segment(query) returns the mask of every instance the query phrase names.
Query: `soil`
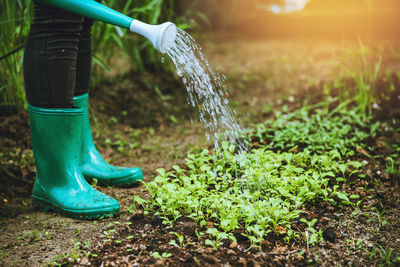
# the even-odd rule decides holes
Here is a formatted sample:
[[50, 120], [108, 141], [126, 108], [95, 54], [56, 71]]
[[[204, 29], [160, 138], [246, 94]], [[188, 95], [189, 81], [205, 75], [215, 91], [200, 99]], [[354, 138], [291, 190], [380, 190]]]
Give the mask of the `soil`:
[[[27, 111], [15, 114], [2, 114], [0, 124], [0, 266], [32, 266], [45, 265], [51, 262], [65, 265], [124, 266], [297, 266], [313, 265], [324, 266], [375, 266], [385, 261], [381, 253], [392, 250], [391, 260], [400, 257], [400, 197], [399, 176], [385, 173], [385, 156], [393, 152], [391, 145], [400, 143], [400, 133], [380, 136], [370, 140], [370, 144], [382, 157], [376, 159], [364, 151], [358, 151], [357, 159], [369, 162], [363, 170], [365, 177], [353, 181], [345, 188], [348, 192], [367, 196], [360, 212], [354, 214], [354, 209], [347, 207], [338, 208], [318, 205], [305, 207], [301, 216], [308, 219], [318, 218], [316, 228], [322, 230], [325, 241], [314, 247], [295, 243], [285, 244], [280, 236], [272, 235], [264, 242], [261, 249], [249, 249], [249, 243], [239, 232], [235, 233], [239, 243], [226, 242], [216, 250], [203, 245], [207, 236], [197, 237], [195, 223], [184, 218], [171, 229], [162, 224], [160, 218], [145, 215], [139, 207], [132, 211], [132, 199], [136, 195], [148, 198], [141, 185], [127, 188], [95, 188], [119, 200], [121, 207], [120, 217], [95, 221], [81, 221], [33, 210], [30, 197], [35, 175], [35, 168], [31, 146]], [[92, 124], [96, 144], [103, 157], [116, 166], [141, 166], [146, 182], [155, 177], [157, 168], [170, 169], [173, 164], [182, 164], [186, 153], [199, 147], [208, 147], [202, 126], [198, 123], [196, 111], [187, 105], [185, 89], [168, 73], [154, 73], [138, 74], [128, 72], [122, 75], [115, 74], [92, 90], [91, 106]], [[227, 84], [231, 91], [231, 103], [238, 108], [242, 125], [247, 127], [272, 116], [273, 109], [286, 105], [293, 109], [298, 107], [306, 100], [312, 101], [318, 98], [325, 84], [331, 83], [335, 74], [340, 70], [343, 58], [354, 46], [321, 41], [256, 39], [217, 34], [207, 34], [200, 39], [212, 66], [227, 75]], [[383, 120], [400, 117], [400, 86], [396, 86], [390, 99], [382, 98], [379, 103], [381, 111], [376, 113], [376, 119]], [[383, 58], [382, 69], [392, 71], [400, 71], [400, 57], [398, 53], [389, 53]], [[292, 227], [304, 231], [305, 225], [297, 220]], [[185, 237], [182, 246], [176, 236], [169, 232], [175, 232]], [[380, 87], [385, 88], [385, 79], [381, 77], [378, 81]], [[168, 244], [174, 239], [178, 245]], [[205, 227], [214, 227], [211, 222]]]

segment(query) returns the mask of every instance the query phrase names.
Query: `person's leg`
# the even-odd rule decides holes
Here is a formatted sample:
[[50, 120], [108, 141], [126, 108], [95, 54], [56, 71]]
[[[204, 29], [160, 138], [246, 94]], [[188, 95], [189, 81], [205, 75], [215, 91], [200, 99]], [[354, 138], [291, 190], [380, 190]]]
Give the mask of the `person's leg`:
[[73, 98], [76, 85], [76, 71], [78, 48], [81, 30], [82, 30], [83, 17], [62, 10], [57, 8], [35, 3], [35, 10], [34, 19], [27, 40], [24, 57], [24, 62], [23, 66], [24, 70], [25, 90], [28, 103], [33, 106], [55, 108], [55, 107], [68, 108], [73, 107]]
[[94, 178], [98, 180], [99, 184], [106, 185], [111, 185], [118, 186], [132, 183], [144, 179], [140, 168], [125, 168], [112, 166], [105, 162], [101, 155], [96, 148], [93, 140], [89, 117], [89, 94], [91, 67], [91, 59], [92, 55], [91, 42], [91, 29], [93, 22], [91, 19], [85, 18], [82, 29], [80, 39], [78, 52], [76, 80], [76, 85], [74, 101], [74, 106], [83, 108], [84, 112], [83, 121], [81, 160], [81, 169], [82, 173], [86, 179], [90, 180]]
[[80, 36], [78, 50], [76, 68], [76, 84], [74, 96], [77, 96], [89, 93], [90, 87], [91, 74], [92, 56], [92, 48], [91, 29], [93, 24], [93, 20], [89, 18], [84, 18], [84, 19]]
[[24, 76], [30, 121], [32, 144], [36, 166], [36, 178], [32, 193], [32, 200], [33, 204], [46, 210], [53, 210], [71, 217], [87, 219], [113, 215], [119, 212], [119, 205], [117, 201], [92, 188], [85, 180], [80, 169], [80, 158], [82, 143], [82, 133], [84, 112], [83, 108], [73, 106], [73, 99], [76, 82], [76, 69], [79, 41], [82, 28], [83, 18], [59, 9], [35, 3], [35, 16], [27, 42], [24, 58]]
[[[77, 63], [76, 70], [76, 85], [75, 92], [74, 96], [78, 96], [89, 93], [90, 87], [91, 74], [92, 56], [92, 38], [91, 33], [94, 20], [90, 18], [85, 17], [83, 23], [79, 42]], [[101, 0], [96, 0], [97, 2], [101, 2]]]

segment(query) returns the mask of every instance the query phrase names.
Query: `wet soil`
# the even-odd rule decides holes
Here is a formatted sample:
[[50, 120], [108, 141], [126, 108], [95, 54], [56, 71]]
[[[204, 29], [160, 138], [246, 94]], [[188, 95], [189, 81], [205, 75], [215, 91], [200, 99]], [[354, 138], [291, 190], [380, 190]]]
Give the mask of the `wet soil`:
[[[1, 115], [0, 130], [0, 266], [34, 266], [54, 263], [71, 265], [114, 266], [292, 266], [316, 265], [321, 266], [376, 266], [383, 262], [382, 253], [392, 250], [391, 260], [400, 257], [400, 199], [399, 176], [386, 173], [385, 155], [392, 153], [392, 145], [400, 143], [400, 132], [371, 139], [371, 145], [381, 157], [372, 157], [364, 151], [357, 153], [358, 159], [368, 162], [363, 171], [365, 176], [354, 180], [345, 188], [348, 192], [366, 196], [363, 205], [358, 213], [348, 207], [315, 206], [305, 207], [301, 216], [309, 220], [318, 218], [316, 229], [323, 231], [325, 241], [314, 247], [304, 244], [284, 243], [280, 236], [271, 235], [263, 244], [261, 249], [249, 249], [249, 242], [237, 232], [238, 243], [226, 242], [216, 250], [203, 245], [207, 236], [197, 237], [195, 223], [183, 218], [171, 229], [167, 229], [161, 222], [160, 218], [144, 215], [139, 206], [134, 212], [131, 207], [133, 196], [138, 195], [147, 198], [140, 185], [128, 188], [95, 188], [119, 200], [121, 207], [120, 217], [98, 221], [83, 221], [66, 218], [32, 209], [30, 196], [35, 174], [35, 169], [31, 147], [27, 112], [12, 115]], [[123, 166], [141, 166], [146, 182], [155, 177], [157, 167], [170, 169], [173, 164], [182, 164], [186, 153], [196, 148], [209, 146], [204, 137], [203, 127], [198, 122], [196, 113], [187, 103], [184, 88], [167, 73], [148, 73], [138, 79], [138, 74], [128, 72], [121, 75], [115, 75], [93, 89], [91, 101], [92, 124], [96, 145], [103, 156], [112, 164]], [[305, 100], [318, 99], [325, 84], [331, 82], [341, 65], [343, 58], [354, 46], [322, 42], [292, 41], [260, 39], [245, 39], [211, 34], [201, 39], [206, 54], [216, 68], [227, 75], [227, 83], [231, 91], [232, 104], [238, 108], [242, 125], [247, 126], [272, 116], [273, 109], [287, 105], [293, 109], [302, 105]], [[399, 118], [400, 85], [396, 90], [388, 89], [393, 95], [389, 99], [383, 98], [379, 104], [381, 108], [376, 118], [380, 120]], [[390, 71], [400, 71], [400, 57], [398, 53], [391, 53], [384, 57], [383, 68]], [[293, 225], [294, 229], [304, 230], [306, 226], [297, 220]], [[176, 232], [184, 237], [182, 245], [175, 235], [169, 232]], [[386, 82], [383, 78], [378, 81], [383, 89]], [[171, 245], [170, 240], [175, 240], [178, 245]], [[211, 222], [205, 227], [214, 227]]]

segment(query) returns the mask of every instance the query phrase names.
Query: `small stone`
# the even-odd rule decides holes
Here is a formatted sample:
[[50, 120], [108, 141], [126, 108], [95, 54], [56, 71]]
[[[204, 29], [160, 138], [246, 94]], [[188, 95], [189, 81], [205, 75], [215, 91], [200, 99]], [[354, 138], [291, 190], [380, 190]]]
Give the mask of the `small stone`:
[[204, 260], [210, 263], [217, 263], [218, 261], [218, 260], [215, 256], [209, 255], [203, 255]]
[[232, 242], [229, 247], [232, 249], [239, 247], [237, 246], [239, 245], [235, 242]]
[[185, 259], [185, 263], [194, 263], [195, 262], [194, 258], [190, 255]]
[[330, 219], [326, 217], [321, 217], [321, 220], [320, 218], [319, 222], [321, 225], [325, 225], [329, 223]]
[[324, 240], [328, 241], [332, 243], [334, 243], [337, 237], [336, 233], [335, 232], [332, 228], [328, 228], [323, 231], [323, 236]]
[[133, 214], [133, 216], [139, 216], [143, 215], [143, 211], [141, 210], [135, 210]]
[[297, 261], [303, 261], [304, 260], [304, 256], [299, 254], [300, 253], [294, 253], [293, 256]]
[[195, 234], [196, 224], [193, 222], [185, 222], [180, 224], [176, 227], [184, 233], [188, 235], [192, 235]]
[[88, 265], [89, 263], [89, 262], [88, 258], [85, 258], [81, 259], [82, 260], [78, 263], [81, 265]]

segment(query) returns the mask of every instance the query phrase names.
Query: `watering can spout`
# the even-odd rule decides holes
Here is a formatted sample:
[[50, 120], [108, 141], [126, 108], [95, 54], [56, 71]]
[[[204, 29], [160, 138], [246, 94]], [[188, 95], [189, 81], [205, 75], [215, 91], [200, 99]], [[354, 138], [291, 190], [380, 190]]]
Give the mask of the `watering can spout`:
[[140, 21], [135, 18], [130, 25], [130, 31], [137, 33], [141, 35], [150, 40], [154, 47], [161, 52], [164, 53], [168, 51], [168, 49], [174, 45], [177, 33], [177, 29], [174, 23], [166, 22], [162, 24], [156, 25], [151, 25]]

